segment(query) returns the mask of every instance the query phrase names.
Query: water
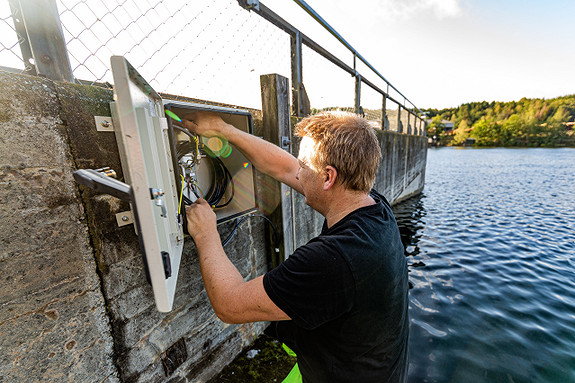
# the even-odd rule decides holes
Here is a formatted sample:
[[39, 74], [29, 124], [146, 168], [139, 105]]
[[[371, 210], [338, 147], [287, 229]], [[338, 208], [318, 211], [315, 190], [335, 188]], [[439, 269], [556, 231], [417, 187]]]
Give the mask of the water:
[[490, 382], [551, 382], [564, 383], [575, 382], [575, 149], [466, 149], [443, 148], [429, 150], [424, 193], [394, 208], [402, 234], [410, 271], [410, 281], [413, 287], [410, 291], [410, 365], [409, 382]]

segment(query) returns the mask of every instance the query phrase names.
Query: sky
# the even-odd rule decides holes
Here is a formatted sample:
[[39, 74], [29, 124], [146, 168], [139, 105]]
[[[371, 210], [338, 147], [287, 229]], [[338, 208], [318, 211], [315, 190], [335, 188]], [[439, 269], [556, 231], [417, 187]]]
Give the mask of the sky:
[[[575, 0], [343, 0], [307, 0], [308, 4], [320, 15], [414, 105], [421, 109], [457, 107], [468, 102], [519, 100], [523, 98], [552, 98], [575, 93], [575, 52], [573, 41], [575, 34]], [[143, 5], [139, 1], [57, 0], [74, 74], [78, 79], [113, 83], [109, 62], [110, 55], [123, 55], [132, 63], [157, 91], [256, 108], [261, 108], [259, 76], [266, 73], [278, 73], [290, 78], [290, 57], [289, 36], [258, 16], [241, 8], [236, 0], [151, 0]], [[354, 107], [354, 79], [307, 48], [303, 50], [303, 81], [313, 107], [341, 106]], [[292, 0], [260, 0], [264, 4], [352, 67], [354, 57]], [[6, 2], [0, 2], [0, 65], [15, 68], [23, 67], [16, 36], [10, 26], [10, 10]], [[366, 109], [381, 109], [382, 96], [363, 85], [361, 105]], [[357, 68], [363, 76], [386, 91], [386, 84], [358, 62]], [[403, 104], [403, 98], [391, 89], [390, 95]]]
[[[575, 34], [575, 0], [354, 0], [309, 0], [308, 4], [318, 13], [388, 80], [419, 108], [437, 108], [456, 107], [463, 103], [486, 101], [510, 101], [524, 98], [551, 98], [575, 93], [575, 50], [572, 45]], [[305, 24], [303, 15], [287, 16], [294, 9], [280, 13], [296, 25]], [[285, 0], [265, 0], [265, 4], [277, 11], [287, 4]]]

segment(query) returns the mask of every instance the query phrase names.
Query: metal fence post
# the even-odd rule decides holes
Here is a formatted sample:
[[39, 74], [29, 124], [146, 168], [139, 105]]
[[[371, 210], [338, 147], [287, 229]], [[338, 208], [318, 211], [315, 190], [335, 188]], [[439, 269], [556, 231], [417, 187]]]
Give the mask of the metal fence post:
[[296, 33], [290, 35], [291, 49], [291, 64], [292, 86], [292, 102], [293, 114], [298, 117], [302, 116], [300, 93], [301, 93], [302, 75], [302, 46], [301, 35], [298, 30]]
[[401, 121], [401, 108], [402, 108], [400, 104], [398, 104], [397, 124], [397, 131], [398, 133], [402, 133], [403, 131], [403, 129]]
[[57, 7], [55, 0], [30, 1], [26, 0], [11, 0], [10, 4], [17, 33], [23, 38], [20, 45], [27, 73], [46, 77], [52, 80], [74, 82], [74, 80]]
[[383, 95], [382, 106], [382, 110], [381, 129], [383, 130], [387, 130], [386, 121], [387, 116], [386, 113], [386, 102], [387, 98], [385, 94]]
[[291, 62], [292, 84], [292, 107], [293, 115], [297, 117], [303, 117], [310, 114], [311, 110], [309, 100], [303, 84], [302, 63], [302, 37], [300, 31], [293, 32], [295, 33], [290, 33], [291, 49]]
[[354, 71], [353, 75], [355, 78], [355, 88], [354, 105], [355, 113], [358, 114], [362, 114], [361, 105], [361, 75], [357, 72], [356, 65], [356, 59], [357, 57], [354, 51], [353, 62], [353, 71]]
[[358, 114], [362, 114], [361, 101], [361, 77], [362, 76], [357, 73], [356, 72], [355, 81], [355, 113]]

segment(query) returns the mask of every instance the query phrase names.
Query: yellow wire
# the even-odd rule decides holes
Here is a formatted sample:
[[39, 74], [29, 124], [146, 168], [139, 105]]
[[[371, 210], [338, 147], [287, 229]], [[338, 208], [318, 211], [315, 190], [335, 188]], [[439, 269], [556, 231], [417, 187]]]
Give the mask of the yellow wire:
[[179, 207], [178, 214], [181, 214], [181, 208], [183, 197], [184, 184], [185, 180], [183, 176], [184, 175], [181, 175], [182, 181], [181, 194], [180, 192]]

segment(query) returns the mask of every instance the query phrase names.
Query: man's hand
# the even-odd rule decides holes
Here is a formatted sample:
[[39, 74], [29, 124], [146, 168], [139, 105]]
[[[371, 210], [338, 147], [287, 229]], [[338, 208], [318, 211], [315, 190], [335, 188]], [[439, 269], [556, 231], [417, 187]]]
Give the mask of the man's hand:
[[267, 294], [263, 286], [263, 275], [246, 283], [242, 276], [226, 255], [219, 239], [219, 235], [217, 231], [217, 219], [209, 204], [203, 199], [198, 199], [194, 204], [186, 207], [188, 230], [196, 243], [201, 271], [207, 293], [216, 314], [221, 320], [227, 323], [244, 323], [258, 321], [266, 321], [289, 320], [290, 317], [277, 307]]
[[200, 198], [193, 204], [186, 207], [187, 225], [188, 231], [196, 243], [205, 239], [210, 240], [220, 239], [217, 230], [217, 220], [216, 215], [206, 200]]
[[216, 135], [225, 135], [225, 132], [227, 125], [218, 114], [212, 112], [202, 111], [196, 111], [196, 112], [186, 115], [182, 119], [181, 126], [198, 135], [208, 137]]
[[253, 135], [236, 128], [232, 125], [227, 123], [217, 114], [213, 112], [203, 111], [197, 111], [183, 116], [181, 116], [183, 121], [174, 123], [194, 133], [204, 137], [219, 137], [226, 140], [242, 153], [255, 168], [262, 172], [291, 187], [302, 195], [304, 192], [296, 176], [299, 166], [296, 158], [287, 152], [275, 145]]

